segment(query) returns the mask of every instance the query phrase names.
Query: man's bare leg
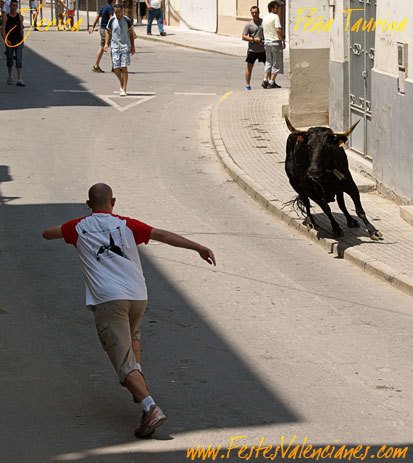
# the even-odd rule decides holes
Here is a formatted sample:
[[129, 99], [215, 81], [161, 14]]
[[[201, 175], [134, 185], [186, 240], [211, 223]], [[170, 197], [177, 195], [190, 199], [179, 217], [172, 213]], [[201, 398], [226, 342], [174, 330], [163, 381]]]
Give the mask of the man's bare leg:
[[147, 387], [142, 375], [140, 374], [138, 370], [133, 370], [126, 378], [124, 381], [125, 386], [126, 386], [136, 400], [140, 402], [144, 399], [150, 395]]
[[96, 58], [95, 67], [99, 67], [101, 59], [103, 55], [104, 51], [104, 47], [102, 46], [101, 46], [98, 51], [96, 55]]
[[245, 72], [245, 77], [246, 85], [249, 86], [250, 86], [251, 76], [252, 76], [252, 72], [254, 65], [251, 63], [247, 63], [247, 66]]
[[114, 68], [114, 72], [118, 79], [119, 79], [120, 85], [122, 88], [122, 73], [120, 68]]
[[121, 86], [124, 92], [126, 93], [127, 88], [128, 76], [128, 68], [126, 67], [122, 68], [121, 67], [122, 73], [122, 79]]

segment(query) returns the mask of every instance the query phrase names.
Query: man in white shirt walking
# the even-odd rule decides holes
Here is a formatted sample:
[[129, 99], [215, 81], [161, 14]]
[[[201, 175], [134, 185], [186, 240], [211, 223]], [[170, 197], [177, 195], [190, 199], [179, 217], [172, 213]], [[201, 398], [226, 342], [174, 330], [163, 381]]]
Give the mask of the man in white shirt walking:
[[269, 13], [264, 17], [263, 21], [264, 43], [266, 55], [265, 75], [262, 84], [262, 88], [281, 88], [276, 82], [276, 78], [279, 73], [283, 73], [283, 50], [285, 47], [285, 40], [278, 13], [279, 13], [281, 5], [278, 1], [270, 1], [268, 4], [268, 9]]

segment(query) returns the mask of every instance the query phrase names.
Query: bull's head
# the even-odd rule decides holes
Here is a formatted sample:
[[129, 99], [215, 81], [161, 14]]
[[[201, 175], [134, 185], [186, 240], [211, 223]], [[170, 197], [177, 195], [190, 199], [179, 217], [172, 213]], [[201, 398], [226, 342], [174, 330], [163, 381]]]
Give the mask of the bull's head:
[[304, 143], [308, 151], [309, 161], [308, 175], [312, 178], [320, 177], [325, 171], [325, 163], [335, 148], [346, 142], [348, 137], [352, 132], [360, 121], [358, 121], [350, 128], [346, 131], [341, 133], [334, 133], [329, 127], [312, 127], [306, 131], [296, 130], [287, 117], [285, 117], [287, 126], [291, 132], [297, 136], [297, 143]]

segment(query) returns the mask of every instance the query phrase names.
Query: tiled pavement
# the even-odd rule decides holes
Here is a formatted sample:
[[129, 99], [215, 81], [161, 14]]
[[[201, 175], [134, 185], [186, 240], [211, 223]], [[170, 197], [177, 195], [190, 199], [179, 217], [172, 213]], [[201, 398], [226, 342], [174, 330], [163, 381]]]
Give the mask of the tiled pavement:
[[[350, 260], [366, 270], [388, 281], [408, 293], [413, 294], [413, 227], [400, 218], [399, 206], [374, 192], [362, 194], [362, 204], [370, 221], [382, 232], [384, 239], [380, 241], [371, 241], [363, 225], [358, 229], [349, 229], [340, 210], [335, 203], [331, 205], [338, 221], [343, 227], [345, 234], [344, 238], [339, 240], [332, 239], [330, 222], [316, 205], [315, 216], [320, 231], [308, 231], [302, 223], [302, 218], [286, 203], [295, 197], [284, 170], [285, 146], [289, 132], [282, 117], [282, 105], [288, 104], [288, 89], [275, 89], [238, 92], [222, 97], [213, 110], [212, 121], [212, 132], [218, 155], [235, 180], [252, 196], [271, 211], [293, 226], [324, 246], [328, 251]], [[355, 215], [351, 199], [347, 197], [346, 203], [351, 214]]]

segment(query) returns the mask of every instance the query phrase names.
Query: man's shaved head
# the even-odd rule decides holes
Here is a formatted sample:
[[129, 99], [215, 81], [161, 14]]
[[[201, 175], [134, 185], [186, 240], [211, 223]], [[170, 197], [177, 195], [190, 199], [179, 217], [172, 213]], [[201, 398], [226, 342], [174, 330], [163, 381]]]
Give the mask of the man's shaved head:
[[89, 190], [88, 195], [89, 200], [88, 201], [88, 206], [94, 210], [106, 210], [113, 207], [113, 193], [111, 188], [109, 185], [102, 183], [97, 183], [92, 186]]

